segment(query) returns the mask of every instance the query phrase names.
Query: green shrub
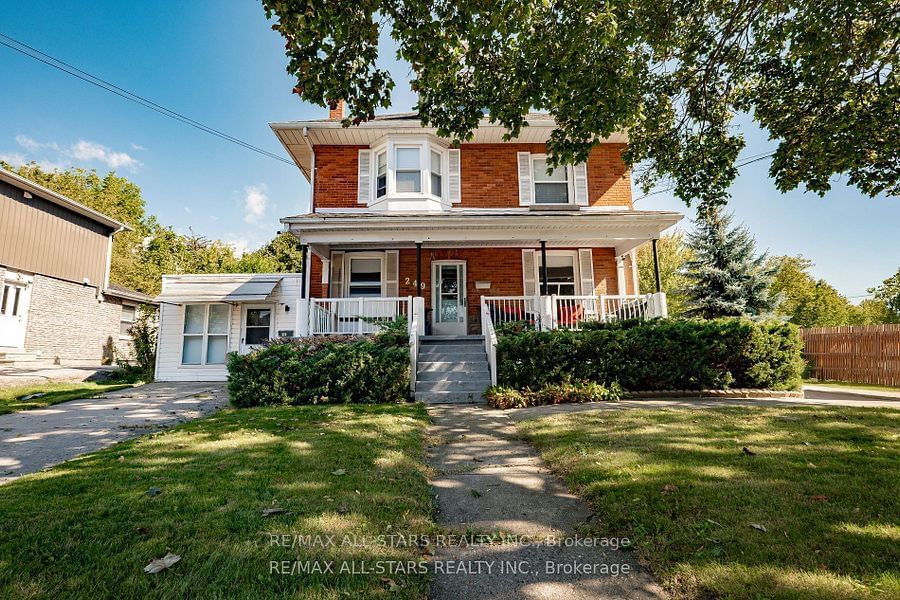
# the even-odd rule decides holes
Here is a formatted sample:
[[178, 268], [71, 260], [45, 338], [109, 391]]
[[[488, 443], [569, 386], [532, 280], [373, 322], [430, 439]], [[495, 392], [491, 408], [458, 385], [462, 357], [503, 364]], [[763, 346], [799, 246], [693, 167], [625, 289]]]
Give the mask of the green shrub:
[[660, 319], [591, 325], [580, 331], [559, 330], [546, 332], [524, 331], [514, 333], [506, 332], [498, 337], [498, 381], [500, 385], [520, 389], [541, 389], [549, 385], [585, 382], [617, 382], [626, 390], [724, 389], [731, 388], [797, 389], [802, 381], [802, 343], [796, 326], [780, 322], [757, 322], [744, 319], [680, 320]]
[[489, 404], [494, 408], [503, 409], [556, 404], [597, 402], [618, 400], [621, 396], [621, 387], [615, 383], [605, 386], [595, 382], [550, 384], [536, 391], [518, 389], [500, 386], [494, 386], [488, 389], [485, 396]]
[[335, 403], [378, 403], [402, 401], [408, 397], [410, 384], [409, 375], [409, 352], [406, 340], [391, 329], [374, 337], [332, 336], [324, 338], [302, 338], [285, 341], [273, 341], [262, 348], [246, 355], [233, 353], [228, 356], [228, 387], [232, 402], [238, 407]]

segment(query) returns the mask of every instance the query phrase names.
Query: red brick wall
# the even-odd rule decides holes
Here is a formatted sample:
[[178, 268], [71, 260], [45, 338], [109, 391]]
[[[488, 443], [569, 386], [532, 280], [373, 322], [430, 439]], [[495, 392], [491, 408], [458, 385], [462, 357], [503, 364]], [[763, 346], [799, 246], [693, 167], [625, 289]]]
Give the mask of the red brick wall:
[[[512, 144], [464, 144], [461, 148], [461, 182], [462, 202], [456, 206], [467, 208], [489, 208], [518, 207], [517, 152], [545, 153], [544, 144]], [[314, 208], [337, 208], [360, 207], [356, 200], [357, 188], [358, 150], [366, 146], [316, 146]], [[592, 149], [587, 165], [589, 203], [594, 206], [632, 206], [630, 175], [620, 157], [625, 144], [603, 144]]]
[[357, 201], [358, 151], [367, 146], [315, 146], [315, 175], [314, 179], [315, 191], [313, 198], [313, 212], [318, 208], [350, 208], [362, 206]]

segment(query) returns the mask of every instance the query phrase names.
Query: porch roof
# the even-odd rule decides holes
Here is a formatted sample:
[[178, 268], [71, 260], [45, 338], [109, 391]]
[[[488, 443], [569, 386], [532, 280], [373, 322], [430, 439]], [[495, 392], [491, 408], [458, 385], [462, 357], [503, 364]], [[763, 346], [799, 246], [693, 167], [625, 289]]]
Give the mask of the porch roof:
[[519, 247], [537, 246], [543, 241], [550, 247], [614, 247], [618, 255], [624, 254], [649, 240], [659, 238], [661, 233], [684, 217], [680, 213], [668, 211], [600, 210], [565, 211], [561, 210], [521, 211], [481, 209], [463, 210], [435, 213], [396, 213], [356, 211], [351, 213], [315, 213], [283, 218], [282, 222], [305, 244], [322, 257], [327, 257], [330, 248], [367, 248], [390, 249], [412, 247], [418, 242], [425, 247]]
[[154, 299], [160, 303], [178, 304], [193, 302], [255, 302], [264, 301], [281, 281], [283, 276], [274, 274], [254, 275], [224, 274], [226, 275], [206, 275], [164, 276], [162, 293]]

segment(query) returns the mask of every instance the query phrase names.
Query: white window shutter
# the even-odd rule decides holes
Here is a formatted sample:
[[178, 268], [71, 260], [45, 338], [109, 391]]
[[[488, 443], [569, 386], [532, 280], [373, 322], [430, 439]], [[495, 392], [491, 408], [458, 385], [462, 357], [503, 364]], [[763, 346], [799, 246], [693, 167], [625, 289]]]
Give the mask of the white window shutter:
[[522, 249], [522, 256], [523, 282], [523, 295], [530, 297], [537, 295], [536, 281], [537, 281], [536, 275], [537, 267], [534, 250]]
[[517, 152], [518, 170], [519, 196], [519, 206], [530, 206], [533, 202], [532, 168], [531, 167], [531, 155], [527, 152]]
[[449, 165], [448, 182], [448, 195], [451, 203], [461, 203], [461, 186], [460, 163], [460, 149], [450, 149], [448, 152]]
[[369, 204], [371, 192], [372, 166], [372, 154], [370, 150], [359, 150], [358, 159], [358, 192], [357, 203], [367, 205]]
[[385, 282], [385, 297], [395, 297], [399, 296], [399, 251], [392, 250], [385, 252], [385, 272], [384, 276]]
[[330, 282], [331, 268], [331, 259], [322, 259], [322, 265], [321, 284], [326, 285]]
[[335, 298], [342, 298], [343, 280], [344, 252], [331, 252], [331, 272], [329, 288], [330, 292], [330, 297]]
[[588, 296], [593, 296], [595, 293], [595, 288], [593, 272], [592, 248], [582, 248], [578, 250], [579, 264], [579, 274], [581, 285], [581, 295]]
[[574, 183], [574, 201], [577, 206], [588, 206], [588, 192], [586, 168], [586, 163], [581, 163], [574, 166]]

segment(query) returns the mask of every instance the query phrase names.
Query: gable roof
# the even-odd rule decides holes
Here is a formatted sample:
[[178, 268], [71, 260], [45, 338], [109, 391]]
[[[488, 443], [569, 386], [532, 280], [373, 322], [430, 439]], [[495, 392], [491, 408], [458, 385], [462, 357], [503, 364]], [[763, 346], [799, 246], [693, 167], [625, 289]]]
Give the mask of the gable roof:
[[128, 287], [113, 283], [110, 283], [104, 290], [104, 294], [128, 300], [149, 304], [158, 304], [153, 297], [142, 293]]
[[131, 229], [131, 227], [78, 202], [51, 190], [17, 174], [0, 167], [0, 180], [44, 199], [113, 229], [113, 233]]

